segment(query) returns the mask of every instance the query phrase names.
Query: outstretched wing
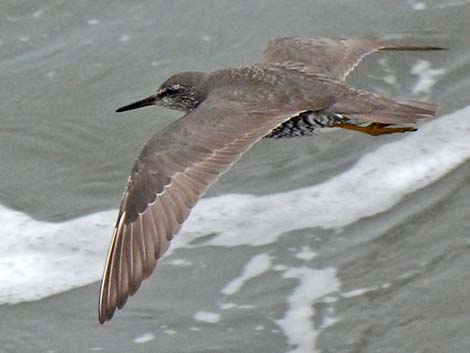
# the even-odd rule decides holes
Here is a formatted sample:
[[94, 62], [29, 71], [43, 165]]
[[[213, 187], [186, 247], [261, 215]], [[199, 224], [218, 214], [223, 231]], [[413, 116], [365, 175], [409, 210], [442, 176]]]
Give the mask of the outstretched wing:
[[134, 166], [121, 205], [106, 263], [101, 286], [99, 309], [99, 319], [101, 323], [111, 319], [117, 307], [122, 308], [128, 297], [136, 292], [142, 281], [153, 272], [157, 261], [167, 249], [172, 238], [178, 231], [198, 199], [217, 178], [231, 166], [253, 144], [290, 116], [276, 111], [252, 112], [242, 103], [210, 97], [195, 110], [177, 121], [151, 138], [143, 148], [139, 157]]
[[320, 39], [291, 37], [272, 39], [268, 44], [263, 57], [263, 62], [286, 64], [300, 64], [307, 69], [313, 74], [323, 75], [338, 79], [344, 80], [347, 76], [359, 63], [365, 56], [379, 50], [438, 50], [443, 49], [437, 47], [417, 45], [396, 44], [383, 41], [356, 39]]

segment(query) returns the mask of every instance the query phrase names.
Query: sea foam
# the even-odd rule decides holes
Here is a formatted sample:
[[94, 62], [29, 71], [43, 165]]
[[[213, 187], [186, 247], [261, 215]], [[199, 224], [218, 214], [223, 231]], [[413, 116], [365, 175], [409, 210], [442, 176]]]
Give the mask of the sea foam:
[[[272, 243], [288, 231], [312, 227], [331, 229], [343, 227], [360, 219], [386, 211], [395, 205], [405, 196], [432, 183], [470, 158], [470, 107], [460, 110], [426, 123], [416, 132], [382, 146], [364, 156], [348, 170], [320, 184], [288, 192], [262, 196], [230, 194], [201, 200], [187, 223], [170, 248], [172, 252], [179, 247], [189, 247], [192, 239], [212, 233], [216, 235], [203, 244], [226, 247], [244, 245], [256, 246]], [[60, 223], [43, 222], [0, 205], [0, 222], [3, 226], [0, 247], [0, 304], [10, 304], [39, 299], [96, 281], [100, 279], [116, 214], [116, 210], [100, 212]], [[304, 214], [314, 214], [316, 217], [297, 217], [300, 208]]]

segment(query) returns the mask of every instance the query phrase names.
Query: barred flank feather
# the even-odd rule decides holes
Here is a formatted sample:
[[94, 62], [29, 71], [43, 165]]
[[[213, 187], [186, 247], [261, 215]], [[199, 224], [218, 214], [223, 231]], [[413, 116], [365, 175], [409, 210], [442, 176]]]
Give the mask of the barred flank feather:
[[271, 131], [265, 138], [288, 138], [304, 136], [311, 136], [316, 134], [317, 129], [331, 127], [340, 122], [347, 121], [350, 120], [338, 114], [326, 114], [321, 112], [305, 111], [283, 123]]

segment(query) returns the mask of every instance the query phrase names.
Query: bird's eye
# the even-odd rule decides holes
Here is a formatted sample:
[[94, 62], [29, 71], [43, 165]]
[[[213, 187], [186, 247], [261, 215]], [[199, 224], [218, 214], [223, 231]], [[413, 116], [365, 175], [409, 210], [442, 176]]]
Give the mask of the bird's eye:
[[165, 90], [165, 93], [168, 95], [172, 95], [180, 91], [181, 87], [181, 85], [170, 85], [172, 86], [168, 86]]
[[174, 84], [176, 85], [165, 86], [167, 87], [162, 88], [157, 92], [157, 96], [161, 98], [170, 96], [170, 97], [182, 91], [182, 86], [178, 84]]
[[168, 95], [170, 95], [175, 94], [178, 90], [172, 87], [167, 87], [169, 88], [166, 88], [164, 92]]

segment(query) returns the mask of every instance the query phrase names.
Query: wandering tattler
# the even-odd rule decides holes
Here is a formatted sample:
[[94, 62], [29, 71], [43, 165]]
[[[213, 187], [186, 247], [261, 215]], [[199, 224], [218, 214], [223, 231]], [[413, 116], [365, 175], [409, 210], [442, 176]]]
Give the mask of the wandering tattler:
[[116, 309], [123, 307], [128, 297], [137, 291], [142, 281], [154, 271], [158, 259], [162, 256], [201, 195], [255, 143], [263, 137], [289, 137], [309, 135], [318, 127], [340, 127], [375, 135], [416, 130], [409, 126], [436, 114], [438, 105], [429, 102], [396, 100], [348, 86], [344, 80], [364, 56], [379, 50], [437, 50], [442, 48], [427, 46], [397, 44], [373, 40], [340, 39], [280, 38], [270, 41], [261, 62], [249, 67], [223, 69], [212, 73], [185, 72], [174, 75], [162, 84], [155, 94], [117, 110], [121, 112], [151, 105], [157, 105], [186, 112], [184, 116], [153, 136], [143, 147], [133, 168], [122, 200], [107, 259], [101, 286], [99, 306], [99, 321], [103, 323], [111, 319]]

